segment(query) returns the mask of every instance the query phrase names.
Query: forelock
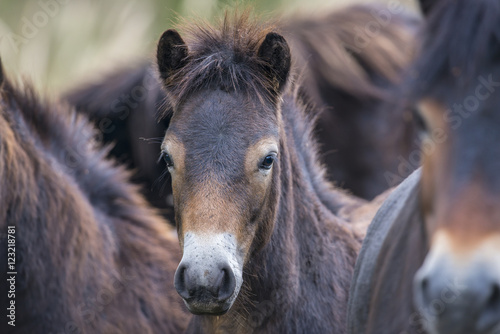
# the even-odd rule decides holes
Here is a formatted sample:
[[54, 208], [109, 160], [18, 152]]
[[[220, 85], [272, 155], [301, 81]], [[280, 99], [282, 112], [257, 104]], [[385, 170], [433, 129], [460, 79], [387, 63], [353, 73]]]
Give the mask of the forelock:
[[228, 92], [235, 91], [243, 92], [264, 102], [270, 102], [273, 97], [273, 92], [277, 90], [277, 82], [263, 74], [262, 67], [266, 64], [257, 56], [258, 48], [269, 32], [276, 31], [274, 26], [266, 22], [261, 22], [251, 15], [250, 11], [246, 10], [241, 13], [237, 11], [231, 12], [227, 11], [221, 20], [213, 24], [204, 21], [186, 22], [179, 24], [177, 28], [186, 42], [189, 51], [185, 66], [174, 73], [164, 82], [165, 88], [169, 97], [169, 104], [174, 109], [186, 99], [191, 93], [210, 88], [221, 89]]

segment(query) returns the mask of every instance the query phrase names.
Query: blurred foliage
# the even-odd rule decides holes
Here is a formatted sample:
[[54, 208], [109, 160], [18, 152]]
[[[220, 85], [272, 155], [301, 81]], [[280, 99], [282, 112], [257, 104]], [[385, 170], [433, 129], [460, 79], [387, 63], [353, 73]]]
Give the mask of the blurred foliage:
[[172, 26], [178, 17], [194, 17], [213, 18], [227, 7], [242, 6], [255, 8], [256, 13], [277, 16], [300, 12], [314, 14], [332, 6], [353, 2], [348, 0], [256, 0], [236, 3], [230, 0], [1, 0], [0, 5], [0, 55], [9, 76], [14, 77], [21, 75], [30, 79], [41, 89], [58, 92], [69, 88], [85, 80], [107, 72], [112, 69], [153, 55], [155, 44], [161, 32]]

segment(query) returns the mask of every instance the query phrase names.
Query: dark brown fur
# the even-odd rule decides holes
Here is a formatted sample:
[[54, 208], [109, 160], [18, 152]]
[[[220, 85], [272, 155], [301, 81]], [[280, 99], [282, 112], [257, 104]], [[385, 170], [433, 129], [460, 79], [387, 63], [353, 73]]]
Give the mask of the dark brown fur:
[[[487, 270], [496, 266], [498, 254], [498, 200], [500, 196], [500, 180], [498, 176], [499, 155], [497, 150], [491, 150], [499, 143], [500, 69], [500, 4], [496, 1], [443, 0], [434, 2], [422, 1], [423, 8], [428, 15], [428, 22], [421, 36], [420, 54], [408, 73], [403, 89], [397, 93], [421, 107], [414, 115], [419, 119], [425, 146], [422, 173], [417, 185], [404, 195], [412, 199], [400, 210], [389, 231], [382, 239], [364, 241], [382, 245], [380, 252], [359, 260], [358, 269], [366, 261], [376, 261], [368, 295], [357, 297], [356, 304], [366, 306], [349, 315], [351, 319], [359, 319], [359, 312], [366, 312], [366, 318], [357, 325], [364, 329], [351, 333], [413, 333], [496, 333], [498, 329], [498, 300], [496, 293], [499, 277], [497, 273]], [[468, 99], [478, 100], [475, 110], [460, 111], [459, 105], [466, 105]], [[492, 79], [490, 84], [484, 84], [488, 78]], [[426, 262], [432, 254], [432, 262]]]
[[[321, 149], [321, 158], [328, 168], [329, 178], [362, 198], [371, 199], [390, 187], [395, 185], [407, 175], [400, 175], [398, 168], [403, 158], [408, 159], [409, 154], [419, 146], [411, 114], [411, 107], [394, 98], [391, 91], [402, 82], [402, 74], [412, 60], [414, 53], [414, 39], [420, 20], [413, 14], [396, 14], [389, 10], [390, 6], [374, 5], [355, 5], [320, 17], [291, 19], [285, 29], [294, 52], [296, 67], [302, 78], [301, 89], [322, 112], [316, 127]], [[398, 175], [398, 181], [388, 175]], [[404, 7], [400, 5], [399, 10], [404, 12]]]
[[406, 208], [397, 218], [397, 223], [393, 225], [387, 236], [380, 253], [377, 258], [375, 280], [371, 288], [373, 292], [372, 298], [366, 302], [370, 310], [366, 325], [366, 333], [398, 333], [404, 330], [410, 330], [414, 333], [423, 333], [425, 320], [414, 308], [413, 287], [413, 279], [418, 269], [422, 264], [428, 249], [428, 237], [419, 211], [418, 190], [416, 188]]
[[160, 142], [168, 126], [169, 118], [158, 122], [157, 110], [164, 104], [165, 96], [158, 81], [156, 73], [149, 65], [141, 63], [103, 76], [103, 78], [71, 92], [66, 95], [65, 99], [75, 106], [78, 112], [88, 116], [100, 132], [103, 142], [114, 144], [108, 154], [133, 170], [132, 181], [141, 185], [141, 191], [151, 204], [173, 223], [174, 218], [171, 200], [171, 191], [170, 178], [166, 176], [164, 161], [157, 162]]
[[[47, 102], [39, 98], [30, 86], [15, 86], [4, 79], [0, 91], [0, 214], [1, 294], [2, 319], [0, 329], [3, 333], [180, 333], [186, 326], [189, 318], [172, 286], [174, 270], [180, 258], [178, 246], [171, 230], [146, 204], [144, 199], [138, 194], [138, 188], [129, 183], [129, 173], [106, 158], [109, 149], [100, 148], [94, 139], [95, 132], [86, 119], [65, 105]], [[17, 270], [15, 295], [16, 315], [15, 328], [7, 324], [6, 312], [7, 304], [7, 226], [15, 226], [16, 272]]]
[[[400, 163], [398, 156], [405, 159], [415, 146], [415, 133], [407, 107], [395, 104], [387, 90], [399, 83], [399, 74], [412, 56], [413, 31], [418, 22], [413, 16], [393, 15], [388, 25], [382, 27], [379, 35], [364, 48], [355, 47], [356, 28], [363, 29], [367, 22], [376, 21], [377, 17], [371, 13], [381, 11], [381, 7], [368, 5], [349, 7], [313, 20], [308, 18], [292, 19], [293, 24], [284, 23], [282, 29], [291, 45], [298, 73], [304, 77], [303, 94], [321, 110], [316, 127], [320, 143], [320, 159], [326, 164], [328, 178], [356, 195], [366, 198], [372, 198], [389, 187], [397, 184], [405, 175], [401, 175], [396, 171]], [[122, 69], [102, 80], [77, 89], [67, 95], [67, 99], [81, 112], [90, 114], [101, 130], [106, 142], [118, 142], [111, 154], [127, 161], [138, 172], [135, 180], [146, 185], [144, 195], [169, 218], [173, 221], [170, 178], [161, 176], [165, 168], [164, 162], [155, 165], [159, 144], [154, 140], [149, 143], [138, 138], [156, 138], [163, 135], [168, 126], [169, 116], [156, 125], [155, 116], [164, 103], [165, 96], [159, 82], [152, 83], [150, 65], [142, 64], [133, 69]], [[146, 93], [133, 99], [133, 90]], [[401, 176], [396, 179], [386, 176], [389, 172]], [[157, 191], [163, 183], [164, 192]], [[142, 130], [138, 124], [143, 124]]]
[[[256, 22], [245, 15], [226, 16], [218, 27], [197, 24], [182, 28], [187, 48], [177, 34], [168, 30], [160, 41], [158, 57], [167, 92], [174, 107], [173, 116], [166, 138], [182, 143], [183, 158], [174, 154], [172, 158], [180, 163], [176, 168], [174, 180], [174, 200], [176, 204], [176, 219], [182, 245], [185, 229], [242, 229], [240, 239], [256, 230], [243, 270], [243, 289], [227, 314], [220, 316], [203, 315], [193, 317], [188, 333], [345, 333], [346, 306], [352, 271], [362, 236], [355, 233], [356, 216], [341, 218], [335, 214], [348, 203], [353, 207], [360, 204], [326, 182], [323, 169], [318, 162], [315, 142], [312, 135], [315, 110], [309, 107], [293, 92], [291, 82], [287, 90], [279, 82], [285, 77], [279, 69], [287, 55], [272, 66], [257, 56], [262, 42], [271, 28]], [[243, 213], [243, 221], [234, 221], [232, 208], [247, 208], [249, 195], [245, 183], [238, 181], [245, 178], [240, 157], [245, 155], [246, 140], [274, 135], [268, 128], [276, 129], [279, 134], [279, 158], [272, 170], [271, 186], [265, 197], [263, 206], [257, 212]], [[192, 206], [201, 204], [189, 200], [199, 192], [208, 194], [201, 205], [210, 206], [209, 198], [215, 198], [225, 205], [211, 215], [186, 219], [186, 214]], [[179, 63], [168, 59], [173, 53], [170, 47], [188, 50], [181, 67], [173, 69], [164, 64]], [[216, 101], [205, 111], [199, 105], [212, 98]], [[221, 200], [217, 194], [218, 188], [224, 188], [226, 192]], [[233, 103], [238, 103], [239, 108], [233, 108]], [[246, 81], [258, 77], [251, 83]], [[194, 226], [197, 220], [203, 222]]]

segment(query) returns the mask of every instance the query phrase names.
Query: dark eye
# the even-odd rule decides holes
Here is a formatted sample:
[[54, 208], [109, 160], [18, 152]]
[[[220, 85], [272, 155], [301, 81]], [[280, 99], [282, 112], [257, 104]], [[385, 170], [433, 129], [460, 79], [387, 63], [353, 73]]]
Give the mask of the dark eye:
[[271, 169], [272, 166], [275, 160], [275, 156], [273, 155], [267, 155], [263, 160], [260, 165], [259, 168], [268, 170]]
[[173, 161], [171, 157], [168, 153], [162, 152], [161, 155], [161, 157], [165, 162], [168, 168], [170, 168], [174, 166], [174, 165]]
[[422, 115], [420, 111], [415, 108], [412, 113], [415, 121], [416, 126], [418, 131], [424, 134], [429, 132], [428, 124]]

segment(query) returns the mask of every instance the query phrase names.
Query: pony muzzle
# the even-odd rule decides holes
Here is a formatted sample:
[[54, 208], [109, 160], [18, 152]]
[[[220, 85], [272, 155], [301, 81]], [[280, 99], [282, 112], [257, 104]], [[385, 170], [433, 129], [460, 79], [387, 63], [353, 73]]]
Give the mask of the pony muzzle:
[[[429, 253], [423, 265], [416, 274], [414, 282], [414, 297], [416, 305], [421, 313], [425, 318], [429, 333], [452, 333], [457, 334], [482, 333], [487, 334], [495, 332], [500, 328], [500, 267], [497, 257], [490, 246], [480, 247], [475, 251], [468, 254], [457, 254], [448, 246], [449, 242], [443, 238], [439, 238], [439, 242]], [[497, 245], [499, 240], [493, 240]]]
[[187, 233], [184, 239], [184, 254], [175, 274], [174, 281], [175, 288], [184, 301], [190, 312], [196, 314], [222, 315], [228, 311], [236, 299], [242, 284], [242, 265], [239, 255], [234, 252], [237, 248], [231, 235], [223, 234], [206, 237], [199, 237], [192, 233]]

